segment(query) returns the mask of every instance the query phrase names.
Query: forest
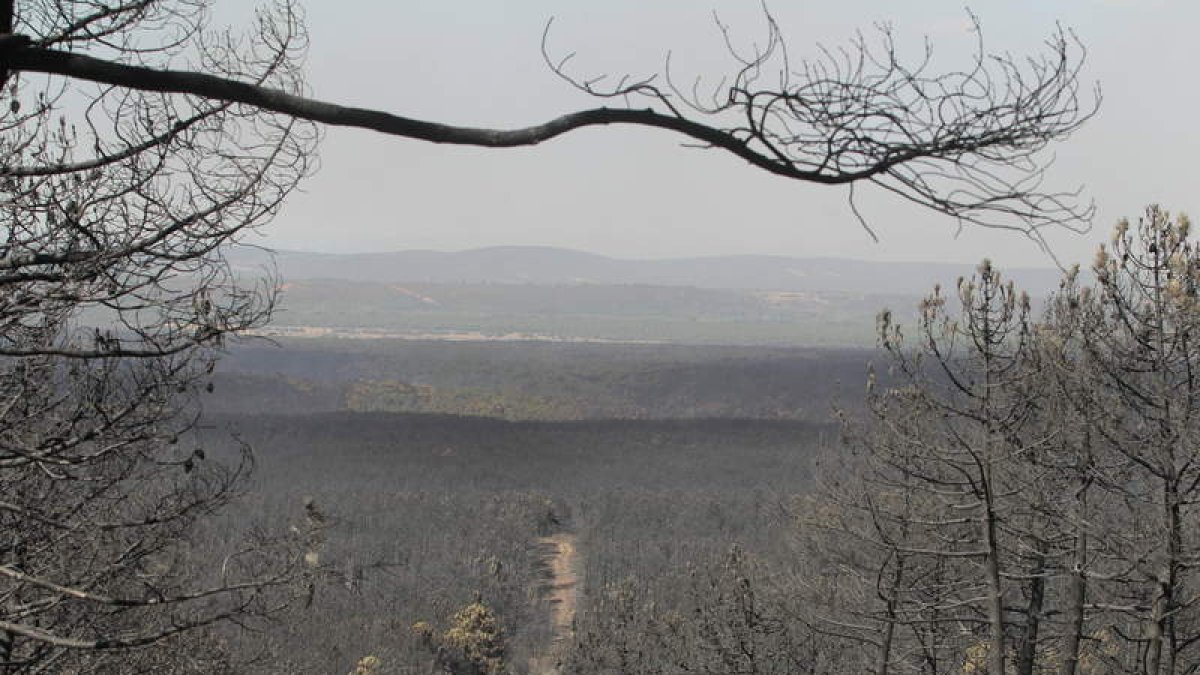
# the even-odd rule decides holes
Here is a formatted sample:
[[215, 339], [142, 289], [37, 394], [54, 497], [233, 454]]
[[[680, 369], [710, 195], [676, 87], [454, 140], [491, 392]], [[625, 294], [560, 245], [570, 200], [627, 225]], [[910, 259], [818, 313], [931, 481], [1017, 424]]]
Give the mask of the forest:
[[[905, 327], [880, 314], [880, 351], [626, 345], [553, 345], [322, 341], [279, 348], [270, 362], [253, 349], [227, 358], [214, 381], [291, 408], [251, 414], [251, 398], [214, 411], [204, 433], [253, 445], [258, 466], [250, 498], [265, 530], [307, 498], [330, 519], [321, 553], [333, 579], [261, 649], [265, 672], [345, 670], [366, 655], [384, 672], [424, 672], [431, 663], [461, 673], [445, 654], [455, 653], [481, 672], [543, 672], [555, 600], [539, 574], [539, 541], [567, 534], [578, 553], [570, 637], [552, 651], [561, 673], [1189, 672], [1200, 664], [1194, 566], [1200, 386], [1194, 375], [1200, 262], [1186, 219], [1153, 207], [1137, 223], [1122, 222], [1088, 274], [1070, 269], [1035, 312], [1030, 296], [986, 262], [950, 290], [935, 289], [921, 304], [920, 321]], [[487, 650], [450, 638], [471, 606], [486, 607], [492, 628], [470, 623]], [[397, 397], [394, 388], [361, 385], [371, 377], [429, 387], [429, 396]], [[244, 525], [220, 527], [227, 538]]]
[[729, 70], [682, 85], [670, 56], [656, 75], [590, 74], [544, 24], [540, 52], [547, 74], [584, 103], [524, 127], [464, 126], [314, 97], [305, 71], [309, 38], [300, 1], [278, 0], [244, 16], [214, 0], [0, 0], [0, 675], [279, 673], [502, 675], [769, 674], [1179, 675], [1200, 672], [1200, 258], [1187, 216], [1156, 205], [1117, 225], [1088, 268], [1069, 265], [1044, 286], [1042, 273], [1007, 273], [988, 260], [916, 298], [893, 276], [877, 288], [842, 273], [870, 264], [747, 257], [653, 267], [583, 254], [540, 275], [499, 264], [499, 278], [454, 278], [444, 255], [412, 254], [437, 273], [395, 278], [395, 256], [357, 258], [355, 277], [290, 279], [253, 243], [319, 169], [321, 141], [336, 127], [406, 141], [492, 154], [589, 132], [652, 133], [795, 186], [844, 192], [846, 217], [865, 239], [877, 237], [862, 190], [963, 228], [1023, 235], [1049, 257], [1051, 234], [1089, 231], [1098, 208], [1081, 189], [1056, 187], [1053, 150], [1096, 117], [1101, 92], [1083, 79], [1086, 48], [1060, 23], [1028, 55], [990, 49], [977, 16], [965, 16], [972, 45], [953, 66], [899, 45], [889, 23], [801, 59], [790, 51], [777, 18], [763, 5], [760, 40], [746, 44], [717, 15], [714, 22]]
[[[502, 669], [513, 672], [547, 672], [566, 656], [566, 644], [547, 658], [554, 598], [539, 565], [539, 542], [556, 535], [568, 536], [579, 553], [575, 561], [577, 617], [604, 600], [609, 587], [644, 593], [661, 579], [672, 596], [681, 588], [677, 572], [707, 561], [721, 561], [734, 545], [783, 559], [792, 496], [810, 486], [813, 456], [839, 434], [830, 419], [829, 400], [842, 396], [859, 401], [869, 351], [668, 345], [458, 343], [373, 340], [293, 339], [278, 347], [253, 343], [234, 347], [212, 375], [213, 391], [199, 399], [206, 413], [194, 440], [215, 459], [239, 457], [242, 442], [254, 448], [255, 470], [236, 512], [257, 514], [251, 521], [228, 517], [214, 528], [212, 550], [225, 550], [249, 530], [278, 531], [298, 519], [297, 506], [310, 500], [330, 522], [320, 551], [325, 578], [308, 606], [291, 612], [251, 642], [258, 651], [253, 672], [348, 672], [358, 658], [375, 657], [380, 672], [426, 672], [437, 656], [415, 624], [443, 632], [453, 629], [456, 614], [478, 599], [502, 627]], [[244, 634], [229, 647], [235, 654], [249, 653]]]

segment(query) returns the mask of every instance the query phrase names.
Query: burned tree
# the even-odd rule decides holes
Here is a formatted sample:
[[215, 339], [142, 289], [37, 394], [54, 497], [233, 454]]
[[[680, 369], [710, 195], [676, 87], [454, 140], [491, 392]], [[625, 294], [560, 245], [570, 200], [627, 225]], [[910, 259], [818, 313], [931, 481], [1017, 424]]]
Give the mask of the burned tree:
[[[265, 222], [308, 169], [316, 134], [308, 123], [228, 103], [10, 73], [0, 127], [0, 494], [0, 672], [93, 672], [133, 658], [120, 652], [137, 647], [148, 664], [159, 658], [152, 646], [194, 640], [195, 629], [268, 609], [270, 591], [291, 578], [291, 564], [265, 544], [228, 552], [221, 570], [197, 570], [187, 551], [190, 525], [228, 500], [245, 466], [215, 464], [185, 433], [197, 422], [194, 400], [207, 384], [216, 349], [228, 335], [262, 324], [274, 303], [272, 286], [238, 281], [222, 254], [238, 233]], [[4, 19], [43, 48], [75, 50], [87, 44], [120, 61], [185, 60], [207, 71], [294, 91], [301, 85], [293, 62], [305, 38], [287, 7], [267, 16], [243, 39], [208, 32], [203, 3], [134, 2], [111, 6], [80, 2], [20, 2], [8, 2]], [[213, 660], [197, 659], [196, 670], [210, 672]]]
[[1106, 659], [1113, 670], [1159, 675], [1196, 671], [1200, 666], [1200, 614], [1197, 610], [1196, 567], [1200, 546], [1196, 536], [1196, 506], [1200, 499], [1200, 377], [1200, 345], [1195, 341], [1200, 328], [1200, 253], [1190, 238], [1190, 219], [1151, 205], [1137, 222], [1121, 221], [1113, 234], [1111, 249], [1101, 247], [1093, 266], [1097, 286], [1090, 298], [1093, 321], [1084, 324], [1080, 332], [1090, 389], [1101, 393], [1107, 415], [1098, 416], [1093, 430], [1098, 439], [1121, 464], [1124, 479], [1105, 486], [1124, 507], [1123, 530], [1108, 540], [1109, 555], [1115, 558], [1103, 571], [1094, 573], [1096, 623], [1107, 627], [1117, 650]]
[[1200, 668], [1196, 565], [1196, 505], [1200, 500], [1200, 456], [1196, 451], [1198, 401], [1200, 261], [1187, 218], [1151, 206], [1137, 223], [1118, 223], [1110, 247], [1100, 247], [1089, 284], [1081, 281], [1077, 269], [1067, 272], [1039, 321], [1032, 319], [1027, 301], [985, 264], [974, 281], [961, 282], [952, 308], [938, 291], [924, 303], [915, 339], [905, 337], [884, 313], [883, 346], [890, 352], [894, 387], [871, 388], [869, 422], [848, 425], [848, 445], [841, 459], [851, 470], [836, 470], [808, 510], [805, 526], [819, 536], [804, 556], [838, 554], [838, 567], [862, 579], [808, 612], [815, 626], [878, 653], [876, 674], [907, 668], [918, 672], [1063, 673], [1115, 672], [1154, 675], [1194, 672]]

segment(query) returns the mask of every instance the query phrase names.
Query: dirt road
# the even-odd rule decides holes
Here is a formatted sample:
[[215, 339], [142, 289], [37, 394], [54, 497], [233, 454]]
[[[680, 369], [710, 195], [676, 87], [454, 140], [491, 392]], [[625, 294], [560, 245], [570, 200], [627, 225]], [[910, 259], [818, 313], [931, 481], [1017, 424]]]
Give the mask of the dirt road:
[[571, 642], [577, 607], [581, 591], [581, 568], [575, 535], [570, 533], [560, 533], [539, 539], [537, 543], [537, 562], [547, 575], [544, 585], [546, 601], [550, 609], [552, 637], [544, 652], [530, 661], [529, 674], [534, 675], [559, 675], [561, 670], [559, 665]]

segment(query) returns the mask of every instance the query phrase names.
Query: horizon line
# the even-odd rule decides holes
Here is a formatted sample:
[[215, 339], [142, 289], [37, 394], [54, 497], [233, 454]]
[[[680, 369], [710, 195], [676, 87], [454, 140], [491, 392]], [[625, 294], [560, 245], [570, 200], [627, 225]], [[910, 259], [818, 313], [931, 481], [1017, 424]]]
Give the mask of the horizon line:
[[[765, 253], [737, 253], [638, 258], [617, 256], [561, 246], [529, 244], [495, 245], [458, 249], [437, 249], [423, 248], [393, 249], [378, 251], [354, 251], [348, 252], [322, 251], [280, 247], [276, 248], [268, 245], [240, 242], [236, 248], [250, 248], [274, 254], [292, 254], [340, 257], [369, 256], [382, 256], [412, 254], [458, 255], [503, 250], [549, 251], [587, 256], [620, 262], [647, 263], [752, 258], [803, 261], [832, 261], [868, 264], [958, 267], [975, 267], [983, 262], [916, 260], [874, 260], [826, 255], [806, 257]], [[1000, 269], [1017, 270], [1064, 271], [1052, 265], [1039, 266], [1031, 265], [1023, 265], [1013, 267], [1001, 266]]]

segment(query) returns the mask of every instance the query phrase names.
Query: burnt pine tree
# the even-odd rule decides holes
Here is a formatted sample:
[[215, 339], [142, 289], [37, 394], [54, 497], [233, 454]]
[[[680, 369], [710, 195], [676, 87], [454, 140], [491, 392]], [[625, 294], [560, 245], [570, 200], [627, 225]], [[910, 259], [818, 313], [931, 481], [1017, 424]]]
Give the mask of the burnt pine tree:
[[1098, 416], [1094, 429], [1099, 441], [1122, 462], [1123, 479], [1107, 486], [1125, 506], [1123, 528], [1109, 546], [1120, 555], [1105, 574], [1096, 574], [1094, 603], [1121, 649], [1108, 660], [1122, 672], [1162, 675], [1191, 672], [1200, 666], [1200, 609], [1196, 604], [1196, 562], [1200, 553], [1196, 506], [1200, 497], [1200, 350], [1200, 253], [1189, 239], [1190, 221], [1152, 205], [1135, 225], [1123, 220], [1113, 234], [1111, 250], [1102, 246], [1093, 267], [1097, 287], [1090, 299], [1095, 320], [1082, 325], [1081, 337], [1093, 391], [1098, 391], [1109, 414]]
[[855, 572], [835, 597], [809, 611], [815, 626], [875, 651], [876, 674], [901, 669], [919, 672], [1062, 673], [1108, 672], [1159, 675], [1193, 672], [1200, 666], [1200, 614], [1197, 607], [1197, 505], [1200, 501], [1200, 379], [1200, 352], [1193, 338], [1200, 327], [1200, 256], [1189, 238], [1189, 220], [1152, 206], [1135, 226], [1124, 220], [1116, 228], [1111, 247], [1100, 247], [1089, 285], [1072, 269], [1053, 294], [1040, 321], [1032, 321], [1027, 300], [985, 263], [974, 280], [961, 282], [953, 304], [936, 292], [922, 304], [922, 319], [909, 339], [883, 315], [883, 344], [892, 354], [892, 387], [871, 388], [868, 422], [848, 425], [848, 453], [825, 481], [838, 480], [809, 506], [808, 527], [823, 523], [827, 532], [804, 555], [839, 551], [838, 567]]
[[[306, 570], [296, 542], [253, 542], [226, 552], [218, 569], [196, 569], [186, 541], [191, 525], [229, 500], [246, 464], [220, 465], [187, 438], [197, 414], [190, 402], [206, 385], [217, 347], [231, 334], [262, 324], [273, 305], [273, 284], [244, 286], [225, 263], [223, 250], [240, 232], [267, 221], [309, 168], [317, 133], [310, 123], [221, 101], [148, 92], [7, 71], [0, 137], [0, 528], [0, 672], [98, 672], [137, 665], [145, 670], [218, 672], [224, 659], [202, 629], [229, 619], [249, 620], [283, 601], [276, 593]], [[176, 3], [8, 2], [0, 22], [48, 49], [96, 49], [119, 62], [186, 61], [207, 72], [292, 91], [301, 85], [294, 59], [303, 47], [303, 32], [288, 11], [262, 16], [244, 40], [207, 31], [203, 3]]]
[[872, 413], [881, 421], [889, 443], [872, 449], [883, 452], [885, 470], [877, 473], [880, 487], [902, 495], [908, 512], [895, 515], [907, 540], [894, 543], [892, 547], [926, 566], [951, 568], [945, 587], [933, 590], [932, 602], [944, 610], [940, 621], [952, 621], [966, 629], [965, 661], [993, 673], [1006, 673], [1010, 650], [1017, 637], [1037, 629], [1027, 620], [1021, 620], [1011, 608], [1018, 585], [1042, 583], [1039, 571], [1026, 572], [1028, 554], [1013, 542], [1012, 525], [1029, 503], [1020, 457], [1036, 433], [1035, 398], [1030, 396], [1030, 300], [985, 260], [974, 277], [960, 281], [952, 308], [937, 289], [922, 305], [921, 320], [911, 349], [885, 313], [880, 332], [902, 386], [872, 397]]

